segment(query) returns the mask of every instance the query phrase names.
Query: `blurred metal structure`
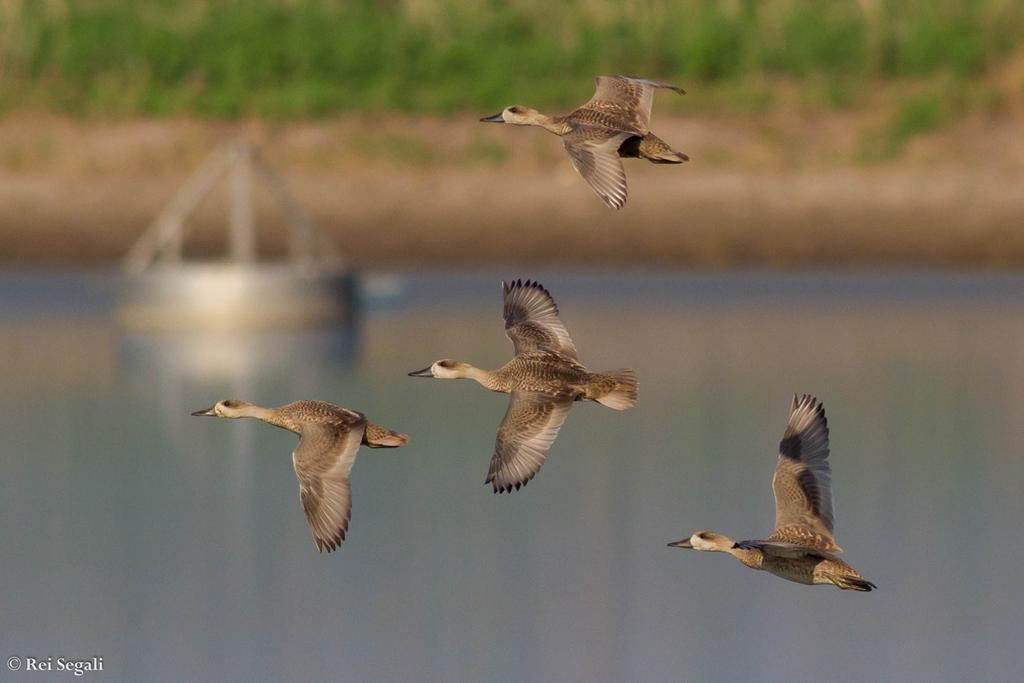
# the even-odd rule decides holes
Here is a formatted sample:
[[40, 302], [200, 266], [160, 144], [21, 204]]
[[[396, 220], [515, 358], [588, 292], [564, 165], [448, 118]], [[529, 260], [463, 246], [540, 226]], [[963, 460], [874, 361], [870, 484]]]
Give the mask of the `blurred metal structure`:
[[[124, 279], [117, 313], [120, 323], [134, 329], [214, 328], [316, 324], [348, 320], [355, 306], [355, 278], [339, 251], [314, 225], [292, 196], [279, 175], [261, 161], [250, 143], [236, 142], [219, 146], [189, 179], [134, 244], [123, 260]], [[222, 261], [189, 261], [183, 258], [185, 239], [189, 231], [187, 219], [225, 177], [228, 183], [228, 256]], [[289, 228], [289, 256], [284, 262], [259, 261], [257, 255], [252, 203], [254, 175], [260, 179], [283, 209]]]

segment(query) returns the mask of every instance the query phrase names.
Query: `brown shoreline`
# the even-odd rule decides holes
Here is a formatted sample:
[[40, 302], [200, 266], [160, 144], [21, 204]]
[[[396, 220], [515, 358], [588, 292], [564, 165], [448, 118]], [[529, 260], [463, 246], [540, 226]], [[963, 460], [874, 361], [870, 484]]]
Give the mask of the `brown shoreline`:
[[[1014, 140], [1015, 122], [971, 124], [918, 141], [899, 162], [867, 166], [832, 159], [817, 150], [824, 145], [841, 155], [853, 153], [826, 123], [799, 139], [752, 133], [749, 126], [669, 120], [657, 132], [695, 158], [683, 167], [657, 167], [626, 159], [631, 195], [623, 211], [607, 210], [573, 172], [556, 142], [535, 131], [507, 130], [481, 132], [461, 121], [393, 122], [380, 126], [358, 121], [284, 125], [246, 124], [240, 127], [185, 121], [98, 123], [20, 119], [0, 123], [0, 211], [0, 264], [95, 264], [117, 261], [216, 141], [239, 133], [262, 143], [266, 158], [285, 175], [291, 191], [354, 262], [364, 266], [509, 262], [792, 266], [818, 264], [882, 265], [1021, 266], [1024, 259], [1024, 142]], [[218, 191], [202, 207], [191, 224], [190, 252], [205, 256], [221, 248], [225, 197]], [[257, 201], [256, 218], [264, 253], [278, 253], [287, 247], [280, 213], [262, 194]], [[464, 152], [480, 142], [480, 137], [507, 150], [506, 161], [473, 159]], [[410, 146], [431, 158], [386, 160], [394, 144]], [[370, 138], [372, 149], [351, 143]]]

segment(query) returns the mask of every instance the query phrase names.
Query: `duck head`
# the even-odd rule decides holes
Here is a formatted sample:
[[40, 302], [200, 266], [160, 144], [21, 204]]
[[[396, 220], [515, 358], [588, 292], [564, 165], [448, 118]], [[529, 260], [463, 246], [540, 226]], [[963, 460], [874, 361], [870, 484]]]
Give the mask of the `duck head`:
[[446, 379], [463, 378], [468, 376], [468, 371], [472, 367], [470, 364], [449, 359], [442, 359], [435, 362], [430, 366], [421, 370], [408, 373], [410, 377], [426, 377]]
[[668, 546], [689, 549], [712, 552], [727, 552], [735, 546], [735, 542], [726, 536], [714, 532], [706, 531], [697, 531], [688, 538], [667, 544]]
[[481, 118], [480, 122], [506, 123], [517, 125], [536, 125], [540, 117], [540, 115], [538, 111], [528, 107], [518, 105], [514, 105], [506, 108], [500, 112], [491, 116]]
[[190, 414], [193, 416], [213, 416], [227, 418], [239, 418], [249, 416], [249, 409], [253, 407], [253, 404], [237, 399], [226, 399], [218, 402], [208, 409], [197, 411]]

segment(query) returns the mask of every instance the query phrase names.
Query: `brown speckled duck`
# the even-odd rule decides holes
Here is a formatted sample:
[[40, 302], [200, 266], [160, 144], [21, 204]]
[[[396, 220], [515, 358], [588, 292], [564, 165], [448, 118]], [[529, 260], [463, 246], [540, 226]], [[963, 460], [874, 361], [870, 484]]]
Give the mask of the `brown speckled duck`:
[[467, 363], [448, 359], [438, 360], [429, 367], [408, 374], [415, 377], [429, 377], [445, 379], [470, 378], [493, 391], [511, 394], [508, 409], [498, 431], [495, 449], [485, 483], [491, 483], [495, 493], [517, 490], [536, 476], [574, 401], [588, 399], [617, 410], [624, 410], [633, 406], [637, 397], [637, 380], [632, 370], [624, 369], [601, 373], [591, 373], [579, 362], [576, 347], [558, 316], [558, 310], [549, 292], [537, 282], [517, 280], [510, 285], [502, 282], [506, 336], [513, 342], [515, 355], [505, 366], [493, 371], [479, 369]]
[[842, 552], [833, 535], [833, 509], [829, 455], [829, 432], [823, 406], [811, 395], [793, 399], [790, 417], [780, 445], [780, 453], [773, 480], [773, 487], [776, 503], [776, 518], [774, 531], [767, 539], [735, 542], [723, 535], [707, 531], [696, 532], [688, 538], [668, 544], [673, 547], [731, 554], [748, 567], [769, 572], [787, 580], [810, 585], [829, 584], [845, 590], [870, 591], [877, 587], [835, 555]]
[[318, 550], [331, 552], [345, 540], [351, 513], [351, 494], [349, 476], [360, 445], [364, 444], [372, 448], [394, 448], [408, 443], [408, 437], [371, 423], [361, 413], [323, 401], [305, 400], [274, 408], [266, 408], [236, 399], [221, 400], [209, 409], [193, 412], [192, 416], [213, 416], [225, 418], [251, 417], [298, 434], [301, 440], [292, 455], [294, 469], [300, 484], [300, 498]]
[[683, 94], [684, 90], [674, 85], [643, 79], [607, 75], [597, 77], [595, 94], [588, 102], [566, 116], [548, 116], [528, 107], [516, 105], [480, 120], [486, 122], [539, 126], [561, 137], [573, 166], [609, 207], [619, 209], [625, 204], [627, 195], [626, 177], [620, 157], [644, 158], [653, 163], [677, 164], [690, 159], [686, 154], [676, 151], [649, 130], [654, 90], [662, 88]]

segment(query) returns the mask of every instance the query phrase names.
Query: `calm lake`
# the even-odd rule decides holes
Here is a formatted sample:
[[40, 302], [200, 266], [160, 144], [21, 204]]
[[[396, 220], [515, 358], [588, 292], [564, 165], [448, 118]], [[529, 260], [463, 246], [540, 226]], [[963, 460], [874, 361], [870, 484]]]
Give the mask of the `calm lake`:
[[[1005, 274], [758, 272], [727, 274], [540, 270], [371, 275], [361, 318], [351, 328], [219, 335], [124, 333], [111, 317], [112, 279], [101, 275], [11, 271], [0, 275], [0, 548], [0, 656], [104, 658], [104, 671], [85, 680], [598, 681], [1018, 681], [1024, 661], [1024, 600], [1016, 580], [1024, 562], [1024, 276]], [[641, 381], [638, 408], [621, 414], [592, 403], [575, 405], [537, 478], [519, 492], [498, 497], [482, 484], [507, 399], [471, 383], [407, 378], [406, 374], [445, 356], [496, 368], [512, 354], [502, 329], [500, 279], [539, 278], [553, 293], [584, 362], [594, 370], [634, 366]], [[847, 560], [880, 589], [868, 594], [799, 585], [747, 569], [729, 557], [668, 548], [665, 544], [706, 528], [740, 539], [763, 538], [774, 523], [771, 473], [793, 393], [821, 397], [831, 426], [837, 538]], [[413, 438], [404, 449], [362, 451], [352, 473], [354, 508], [348, 541], [335, 554], [317, 554], [300, 505], [291, 459], [295, 436], [256, 422], [192, 418], [189, 413], [230, 396], [270, 406], [313, 397], [349, 406]], [[13, 680], [68, 680], [68, 674], [21, 674]]]

